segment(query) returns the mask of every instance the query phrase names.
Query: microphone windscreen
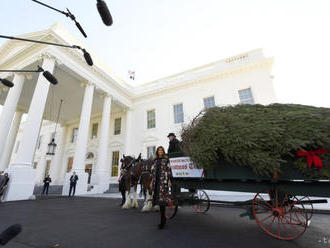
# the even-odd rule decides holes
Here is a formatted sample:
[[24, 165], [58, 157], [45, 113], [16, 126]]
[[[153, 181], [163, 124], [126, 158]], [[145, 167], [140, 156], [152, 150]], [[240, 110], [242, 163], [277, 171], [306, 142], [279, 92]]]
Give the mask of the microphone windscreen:
[[14, 86], [14, 84], [10, 81], [6, 79], [1, 79], [1, 82], [6, 86], [10, 88]]
[[20, 224], [17, 224], [13, 225], [8, 228], [0, 234], [0, 244], [2, 245], [6, 245], [9, 241], [15, 237], [21, 232], [22, 228]]
[[81, 26], [77, 21], [76, 24], [77, 28], [78, 28], [85, 38], [87, 38], [87, 35]]
[[108, 8], [106, 4], [103, 0], [98, 0], [97, 3], [97, 8], [100, 15], [105, 25], [110, 26], [111, 26], [113, 22], [112, 17]]
[[84, 57], [86, 62], [89, 66], [93, 66], [93, 61], [89, 53], [84, 49], [83, 48]]
[[48, 71], [44, 71], [43, 74], [43, 75], [51, 84], [56, 85], [58, 82], [56, 78]]

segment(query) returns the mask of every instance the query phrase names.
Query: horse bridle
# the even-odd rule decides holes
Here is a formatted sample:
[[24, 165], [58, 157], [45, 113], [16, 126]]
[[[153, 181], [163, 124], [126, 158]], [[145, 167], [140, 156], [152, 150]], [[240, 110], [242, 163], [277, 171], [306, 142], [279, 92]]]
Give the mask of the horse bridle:
[[128, 165], [123, 168], [123, 169], [126, 173], [130, 168], [130, 167], [135, 166], [135, 164], [140, 160], [138, 159], [133, 158], [132, 160]]

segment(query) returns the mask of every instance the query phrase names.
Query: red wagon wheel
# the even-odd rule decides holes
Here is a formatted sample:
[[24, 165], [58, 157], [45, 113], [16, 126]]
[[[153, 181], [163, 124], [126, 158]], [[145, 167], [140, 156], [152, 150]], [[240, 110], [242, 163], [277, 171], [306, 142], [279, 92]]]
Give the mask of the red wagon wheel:
[[302, 202], [305, 208], [306, 214], [307, 212], [307, 217], [308, 221], [310, 221], [312, 217], [314, 212], [313, 205], [313, 204], [309, 202], [311, 201], [310, 198], [308, 196], [304, 196], [300, 197], [301, 196], [295, 196], [300, 200], [298, 201]]
[[193, 195], [196, 204], [193, 205], [193, 209], [198, 213], [205, 213], [209, 210], [210, 206], [210, 201], [209, 197], [205, 191], [203, 190], [199, 190]]
[[165, 215], [166, 219], [170, 219], [174, 218], [178, 210], [178, 205], [177, 201], [173, 201], [173, 204], [169, 206], [166, 206]]
[[271, 236], [283, 240], [292, 240], [297, 238], [305, 232], [307, 225], [308, 218], [307, 213], [304, 206], [298, 198], [287, 193], [280, 192], [277, 189], [269, 191], [265, 194], [261, 193], [256, 194], [256, 195], [252, 202], [252, 208], [253, 214], [257, 222], [261, 229]]

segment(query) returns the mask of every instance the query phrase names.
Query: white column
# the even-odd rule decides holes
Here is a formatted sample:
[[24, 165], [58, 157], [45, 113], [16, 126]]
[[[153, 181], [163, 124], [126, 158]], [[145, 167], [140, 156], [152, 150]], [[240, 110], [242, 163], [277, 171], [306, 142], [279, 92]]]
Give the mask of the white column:
[[[39, 131], [42, 120], [50, 84], [42, 74], [40, 74], [37, 83], [30, 106], [27, 119], [25, 123], [22, 138], [16, 158], [13, 164], [11, 164], [8, 170], [10, 177], [9, 185], [5, 200], [23, 200], [28, 199], [32, 196], [35, 184], [35, 171], [32, 166], [36, 146], [38, 141]], [[55, 66], [55, 60], [51, 58], [44, 58], [42, 66], [43, 68], [52, 74]]]
[[16, 112], [13, 122], [11, 126], [5, 147], [3, 151], [3, 154], [0, 161], [0, 171], [5, 169], [8, 168], [13, 150], [14, 148], [15, 142], [19, 128], [23, 114], [22, 112]]
[[111, 112], [111, 100], [112, 102], [111, 96], [106, 95], [104, 98], [103, 110], [101, 124], [101, 129], [99, 137], [98, 153], [96, 171], [96, 175], [95, 173], [97, 184], [97, 193], [103, 193], [109, 188], [110, 174], [110, 165], [108, 162], [108, 152], [107, 154], [109, 135], [110, 118]]
[[131, 109], [127, 109], [126, 112], [126, 119], [125, 142], [125, 155], [132, 155], [133, 151], [132, 150], [132, 120], [133, 110]]
[[6, 142], [10, 128], [11, 124], [12, 124], [17, 105], [20, 97], [24, 82], [24, 76], [21, 74], [15, 74], [14, 77], [14, 81], [13, 79], [14, 86], [10, 89], [4, 105], [3, 108], [0, 119], [0, 157], [2, 157]]
[[65, 175], [66, 168], [67, 164], [62, 164], [64, 152], [65, 149], [64, 149], [67, 137], [68, 132], [68, 128], [65, 126], [61, 128], [61, 132], [58, 134], [56, 134], [55, 141], [57, 143], [57, 147], [55, 153], [55, 154], [51, 162], [50, 169], [50, 175], [52, 179], [52, 181], [54, 185], [58, 185], [63, 184], [63, 182]]
[[35, 180], [35, 184], [39, 184], [38, 185], [42, 184], [44, 178], [47, 161], [47, 159], [46, 154], [42, 154], [38, 162], [37, 167], [35, 173], [36, 173]]
[[[75, 152], [73, 163], [72, 173], [74, 170], [77, 174], [79, 179], [78, 180], [76, 188], [76, 195], [84, 194], [87, 193], [88, 175], [85, 171], [85, 164], [87, 147], [89, 127], [93, 100], [94, 89], [94, 85], [90, 84], [87, 84], [85, 90], [79, 126]], [[69, 188], [69, 177], [71, 176], [71, 172], [66, 175], [66, 181], [64, 186], [62, 194], [64, 195], [68, 194]]]

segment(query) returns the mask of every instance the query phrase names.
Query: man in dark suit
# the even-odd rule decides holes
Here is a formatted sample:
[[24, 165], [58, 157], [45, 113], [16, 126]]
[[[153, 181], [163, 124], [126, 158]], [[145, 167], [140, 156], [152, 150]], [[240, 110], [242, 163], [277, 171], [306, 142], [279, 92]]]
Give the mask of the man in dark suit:
[[168, 152], [167, 152], [168, 154], [173, 153], [178, 153], [182, 152], [180, 145], [180, 142], [176, 137], [174, 133], [169, 133], [169, 135], [167, 136], [169, 139], [169, 143]]
[[78, 175], [77, 177], [76, 172], [73, 172], [73, 173], [70, 178], [70, 186], [69, 195], [70, 197], [73, 189], [73, 193], [72, 196], [76, 195], [75, 194], [76, 185], [78, 180]]
[[45, 191], [47, 196], [48, 194], [49, 186], [51, 181], [52, 181], [49, 175], [48, 175], [44, 178], [43, 183], [44, 181], [44, 185], [43, 189], [42, 194], [45, 194]]

